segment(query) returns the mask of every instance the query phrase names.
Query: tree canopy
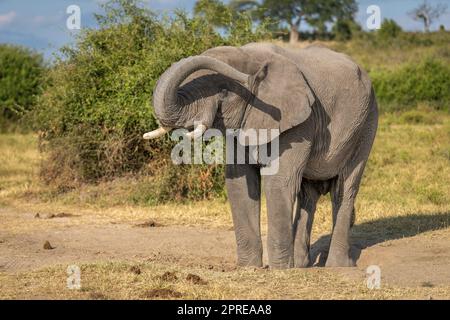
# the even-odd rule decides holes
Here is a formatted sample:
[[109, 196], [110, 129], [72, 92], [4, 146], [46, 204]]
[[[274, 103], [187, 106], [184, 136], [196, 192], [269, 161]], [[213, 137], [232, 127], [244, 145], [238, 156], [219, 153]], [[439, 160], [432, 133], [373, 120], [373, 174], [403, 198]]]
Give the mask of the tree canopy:
[[5, 125], [9, 122], [18, 120], [23, 114], [34, 106], [37, 95], [41, 92], [41, 80], [44, 68], [42, 56], [27, 49], [22, 47], [9, 45], [0, 45], [0, 63], [1, 67], [0, 74], [0, 124]]
[[327, 31], [327, 24], [333, 24], [339, 21], [353, 21], [353, 17], [357, 10], [357, 5], [355, 0], [336, 0], [332, 1], [314, 0], [263, 0], [261, 4], [261, 12], [262, 16], [277, 19], [280, 23], [289, 25], [291, 34], [290, 37], [291, 42], [298, 41], [299, 29], [303, 22], [308, 23], [316, 32], [323, 33]]
[[409, 13], [414, 20], [423, 22], [424, 26], [424, 31], [429, 33], [431, 24], [441, 16], [446, 13], [447, 9], [447, 5], [439, 3], [434, 6], [430, 4], [425, 0], [425, 1]]
[[315, 33], [324, 34], [328, 31], [328, 26], [338, 24], [338, 27], [333, 29], [339, 32], [343, 30], [348, 35], [351, 31], [354, 22], [353, 17], [358, 8], [355, 0], [262, 0], [258, 1], [252, 0], [231, 0], [228, 5], [223, 4], [220, 0], [198, 0], [194, 9], [194, 14], [202, 16], [215, 26], [222, 27], [230, 19], [234, 19], [240, 13], [248, 14], [253, 20], [258, 21], [268, 20], [275, 21], [278, 25], [278, 29], [290, 28], [290, 38], [292, 42], [296, 42], [299, 37], [299, 30], [304, 21], [312, 27]]

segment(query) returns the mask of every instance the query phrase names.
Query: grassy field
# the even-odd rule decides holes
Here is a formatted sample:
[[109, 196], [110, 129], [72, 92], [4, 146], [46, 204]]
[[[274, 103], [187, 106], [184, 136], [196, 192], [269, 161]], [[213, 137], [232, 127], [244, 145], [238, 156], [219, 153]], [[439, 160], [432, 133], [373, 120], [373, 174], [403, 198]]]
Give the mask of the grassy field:
[[[409, 286], [386, 285], [380, 290], [368, 290], [361, 278], [348, 276], [344, 273], [322, 268], [303, 270], [273, 271], [254, 269], [236, 269], [218, 270], [202, 265], [184, 265], [161, 260], [136, 259], [136, 261], [102, 261], [82, 264], [83, 288], [79, 291], [67, 290], [65, 286], [67, 265], [56, 265], [35, 270], [20, 270], [14, 273], [0, 272], [0, 298], [80, 298], [87, 299], [120, 298], [255, 298], [260, 299], [271, 298], [294, 299], [299, 298], [338, 299], [373, 298], [450, 298], [449, 284]], [[381, 117], [379, 130], [357, 201], [357, 221], [353, 233], [353, 239], [370, 239], [375, 243], [388, 243], [392, 240], [422, 235], [426, 237], [447, 237], [450, 232], [450, 130], [450, 118], [449, 114], [427, 111], [413, 111], [401, 114], [386, 114]], [[232, 227], [230, 210], [226, 201], [220, 199], [195, 203], [169, 204], [153, 207], [145, 206], [134, 201], [141, 194], [140, 186], [145, 180], [129, 177], [67, 191], [54, 190], [41, 183], [38, 177], [42, 157], [37, 148], [37, 138], [33, 135], [4, 134], [0, 136], [0, 204], [2, 208], [24, 214], [69, 212], [80, 216], [79, 226], [104, 223], [125, 224], [152, 219], [165, 226], [192, 226], [214, 230], [228, 230]], [[35, 221], [29, 224], [12, 219], [3, 219], [0, 236], [10, 234], [30, 234], [48, 227], [47, 222]], [[322, 197], [317, 212], [313, 231], [315, 239], [330, 233], [331, 221], [329, 197]], [[200, 276], [206, 283], [185, 280], [190, 273]], [[175, 273], [175, 277], [160, 277], [167, 271]], [[262, 223], [265, 231], [265, 208]]]

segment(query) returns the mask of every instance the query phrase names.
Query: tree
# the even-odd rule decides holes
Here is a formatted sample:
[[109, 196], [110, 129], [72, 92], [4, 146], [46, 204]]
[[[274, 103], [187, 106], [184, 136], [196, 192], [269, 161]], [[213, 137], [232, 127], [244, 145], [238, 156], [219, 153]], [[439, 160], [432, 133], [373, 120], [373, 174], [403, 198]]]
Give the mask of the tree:
[[299, 30], [302, 22], [306, 22], [317, 31], [323, 33], [327, 31], [327, 23], [334, 23], [341, 20], [353, 20], [353, 17], [357, 10], [357, 6], [355, 0], [337, 0], [333, 1], [315, 0], [263, 0], [261, 7], [263, 16], [279, 20], [281, 24], [288, 24], [290, 28], [290, 42], [293, 43], [297, 42], [299, 38]]
[[247, 14], [254, 20], [259, 20], [259, 16], [258, 12], [260, 8], [260, 5], [258, 1], [252, 0], [231, 0], [228, 5], [229, 8], [232, 12], [235, 17], [238, 14]]
[[436, 6], [433, 6], [426, 1], [428, 0], [424, 0], [424, 2], [416, 8], [409, 13], [412, 18], [417, 21], [422, 21], [424, 25], [424, 31], [429, 33], [431, 24], [436, 20], [438, 20], [441, 15], [445, 14], [447, 9], [447, 5], [438, 3]]
[[42, 79], [44, 68], [43, 57], [39, 54], [22, 47], [2, 44], [0, 47], [0, 63], [1, 67], [0, 74], [0, 122], [1, 126], [5, 126], [20, 119], [22, 115], [33, 108], [36, 102], [36, 98], [41, 93]]
[[347, 41], [351, 39], [355, 34], [360, 33], [362, 29], [360, 25], [353, 20], [342, 19], [338, 19], [332, 28], [332, 32], [336, 41]]
[[394, 20], [390, 19], [385, 19], [381, 25], [381, 27], [379, 31], [378, 32], [379, 37], [384, 40], [387, 40], [395, 38], [403, 31], [402, 29]]
[[194, 15], [200, 16], [204, 18], [210, 25], [217, 27], [224, 27], [228, 25], [232, 18], [231, 9], [219, 0], [199, 0], [195, 3], [194, 10]]
[[266, 39], [270, 34], [270, 24], [271, 20], [262, 17], [258, 15], [259, 9], [259, 2], [251, 0], [231, 0], [228, 4], [224, 4], [221, 0], [199, 0], [195, 3], [194, 10], [194, 16], [206, 22], [211, 32], [220, 34], [232, 38], [235, 43], [246, 43], [251, 42], [251, 38], [255, 37], [261, 39]]

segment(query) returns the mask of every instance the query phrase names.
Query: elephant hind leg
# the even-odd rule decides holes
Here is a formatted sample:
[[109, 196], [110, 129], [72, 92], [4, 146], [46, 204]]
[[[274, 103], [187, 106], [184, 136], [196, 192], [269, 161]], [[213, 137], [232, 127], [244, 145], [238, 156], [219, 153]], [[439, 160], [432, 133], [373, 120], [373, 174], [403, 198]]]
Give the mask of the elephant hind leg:
[[311, 233], [317, 202], [320, 196], [321, 192], [314, 183], [304, 179], [301, 185], [301, 190], [297, 197], [296, 206], [296, 212], [293, 225], [294, 243], [294, 267], [301, 268], [309, 266], [311, 262], [310, 253], [310, 243]]
[[338, 177], [334, 183], [331, 192], [333, 216], [333, 229], [328, 257], [327, 256], [326, 267], [345, 267], [354, 266], [354, 261], [349, 257], [350, 247], [349, 237], [351, 228], [355, 220], [355, 213], [354, 204], [365, 165], [365, 161], [359, 161], [353, 166], [345, 169], [343, 175]]
[[[336, 222], [337, 215], [341, 204], [341, 200], [343, 196], [337, 185], [338, 181], [338, 177], [333, 181], [332, 186], [330, 191], [332, 203], [332, 213], [333, 229], [334, 229]], [[356, 219], [356, 210], [354, 206], [353, 207], [350, 220], [350, 227], [353, 227], [355, 223]]]
[[354, 266], [355, 264], [350, 257], [349, 253], [350, 249], [349, 237], [351, 228], [355, 221], [355, 210], [354, 205], [364, 170], [366, 164], [370, 153], [377, 129], [377, 118], [378, 116], [376, 107], [369, 115], [365, 126], [362, 131], [363, 134], [360, 139], [359, 146], [355, 151], [354, 155], [339, 175], [333, 182], [331, 188], [331, 195], [333, 210], [333, 230], [328, 257], [325, 266], [334, 267]]

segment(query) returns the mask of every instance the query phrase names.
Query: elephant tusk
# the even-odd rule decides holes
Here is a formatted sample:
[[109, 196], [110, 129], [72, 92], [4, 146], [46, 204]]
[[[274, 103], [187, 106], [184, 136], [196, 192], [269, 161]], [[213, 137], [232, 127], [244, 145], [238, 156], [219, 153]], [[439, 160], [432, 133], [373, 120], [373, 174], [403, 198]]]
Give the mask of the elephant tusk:
[[169, 132], [170, 132], [170, 128], [165, 127], [161, 127], [153, 131], [147, 133], [143, 135], [143, 138], [147, 140], [155, 139], [160, 137]]
[[200, 124], [194, 129], [195, 130], [186, 134], [187, 137], [194, 140], [202, 136], [207, 129], [206, 125]]

